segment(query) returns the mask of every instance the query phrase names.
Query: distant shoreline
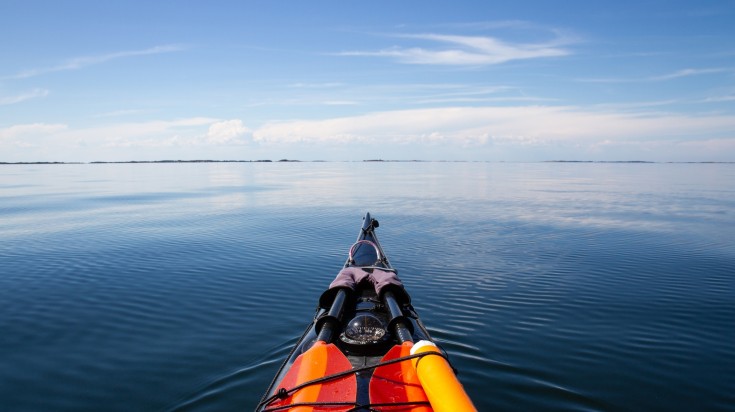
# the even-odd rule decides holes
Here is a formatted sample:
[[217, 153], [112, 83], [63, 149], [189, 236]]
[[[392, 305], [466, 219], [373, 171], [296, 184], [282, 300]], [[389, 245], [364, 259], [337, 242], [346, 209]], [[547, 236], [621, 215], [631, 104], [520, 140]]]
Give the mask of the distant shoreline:
[[261, 160], [172, 160], [130, 161], [103, 161], [81, 162], [40, 161], [32, 162], [0, 162], [0, 165], [63, 165], [86, 164], [169, 164], [173, 163], [177, 164], [184, 163], [332, 163], [355, 162], [384, 163], [586, 163], [609, 164], [733, 164], [735, 161], [660, 161], [626, 160], [603, 161], [589, 160], [556, 160], [534, 161], [482, 161], [460, 160], [395, 160], [369, 159], [354, 161], [339, 161], [311, 160], [305, 161], [288, 159], [272, 160], [265, 159]]

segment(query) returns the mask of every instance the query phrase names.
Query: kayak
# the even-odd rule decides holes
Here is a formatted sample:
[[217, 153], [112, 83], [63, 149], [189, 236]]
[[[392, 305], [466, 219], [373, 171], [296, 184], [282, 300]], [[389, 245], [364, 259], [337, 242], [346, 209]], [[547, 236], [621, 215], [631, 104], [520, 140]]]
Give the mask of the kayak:
[[410, 297], [384, 252], [374, 231], [380, 224], [367, 213], [356, 242], [350, 247], [346, 263], [321, 297], [314, 317], [276, 374], [271, 384], [256, 408], [256, 412], [289, 411], [330, 411], [450, 412], [477, 411], [457, 378], [445, 352], [433, 341], [412, 305]]

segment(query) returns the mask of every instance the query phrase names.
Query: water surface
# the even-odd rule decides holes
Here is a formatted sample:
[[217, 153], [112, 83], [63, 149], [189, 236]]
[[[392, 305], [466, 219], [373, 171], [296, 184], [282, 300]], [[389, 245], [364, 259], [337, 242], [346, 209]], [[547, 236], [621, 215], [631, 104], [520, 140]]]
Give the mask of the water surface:
[[4, 410], [96, 411], [101, 410], [201, 411], [252, 410], [279, 366], [311, 317], [319, 295], [339, 270], [359, 229], [364, 212], [369, 211], [382, 222], [378, 234], [391, 261], [396, 266], [430, 332], [448, 352], [466, 388], [480, 410], [735, 410], [735, 242], [735, 164], [389, 163], [202, 163], [168, 164], [0, 165], [0, 403]]

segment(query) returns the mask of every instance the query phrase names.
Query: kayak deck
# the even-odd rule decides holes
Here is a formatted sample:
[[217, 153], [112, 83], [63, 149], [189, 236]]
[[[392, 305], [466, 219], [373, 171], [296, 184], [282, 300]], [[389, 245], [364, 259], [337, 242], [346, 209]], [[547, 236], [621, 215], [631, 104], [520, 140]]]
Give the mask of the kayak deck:
[[[435, 362], [442, 362], [448, 366], [445, 355], [437, 349], [411, 303], [410, 298], [380, 245], [375, 230], [380, 224], [367, 213], [356, 242], [351, 248], [343, 268], [319, 301], [319, 305], [313, 319], [278, 371], [256, 410], [260, 412], [289, 410], [298, 411], [439, 411], [434, 403], [428, 399], [433, 393], [417, 372], [419, 358], [427, 371]], [[458, 409], [454, 403], [448, 410], [474, 410], [468, 397], [467, 404]], [[428, 346], [419, 355], [412, 352], [421, 345]], [[451, 376], [448, 381], [457, 381], [450, 369]], [[446, 383], [439, 383], [437, 387], [441, 388]], [[445, 398], [454, 395], [438, 395]]]

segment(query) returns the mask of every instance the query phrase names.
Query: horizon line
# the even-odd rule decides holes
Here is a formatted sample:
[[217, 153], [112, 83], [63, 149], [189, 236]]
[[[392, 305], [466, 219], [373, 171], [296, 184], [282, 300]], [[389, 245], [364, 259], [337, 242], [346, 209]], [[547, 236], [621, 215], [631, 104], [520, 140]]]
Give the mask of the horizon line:
[[551, 160], [531, 160], [519, 161], [497, 160], [432, 160], [410, 159], [374, 159], [352, 160], [309, 160], [285, 159], [275, 160], [267, 159], [245, 160], [187, 159], [172, 160], [165, 159], [159, 160], [138, 160], [116, 161], [28, 161], [8, 162], [0, 161], [0, 165], [44, 165], [99, 164], [134, 164], [173, 163], [353, 163], [357, 162], [372, 163], [493, 163], [619, 163], [642, 164], [731, 164], [735, 161], [660, 161], [638, 160], [565, 160], [561, 159]]

